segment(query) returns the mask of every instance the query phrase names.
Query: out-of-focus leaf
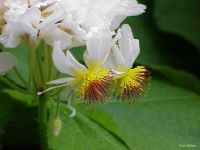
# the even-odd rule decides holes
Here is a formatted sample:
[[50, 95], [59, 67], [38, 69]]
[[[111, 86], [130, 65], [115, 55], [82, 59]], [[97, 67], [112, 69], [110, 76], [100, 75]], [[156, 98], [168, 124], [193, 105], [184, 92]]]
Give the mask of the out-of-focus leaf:
[[6, 89], [2, 91], [7, 94], [14, 99], [19, 101], [27, 103], [27, 104], [31, 104], [34, 98], [32, 95], [22, 93], [18, 91], [9, 89]]
[[0, 148], [1, 150], [2, 140], [2, 136], [4, 133], [4, 129], [6, 125], [10, 120], [11, 114], [12, 103], [8, 101], [7, 102], [5, 98], [0, 92], [0, 98], [1, 96], [0, 101]]
[[[17, 59], [17, 65], [16, 67], [22, 75], [23, 78], [27, 81], [28, 81], [29, 73], [29, 54], [28, 49], [25, 45], [21, 44], [16, 48], [14, 49], [9, 49], [9, 50]], [[18, 79], [14, 70], [13, 70], [8, 73], [8, 76], [11, 80], [19, 85], [24, 86], [24, 84]]]
[[68, 116], [69, 114], [66, 107], [63, 104], [60, 109], [60, 116], [63, 123], [62, 124], [62, 129], [59, 136], [55, 137], [52, 133], [51, 127], [49, 130], [49, 144], [51, 149], [56, 150], [61, 150], [65, 149], [72, 150], [120, 150], [125, 150], [130, 149], [124, 145], [123, 146], [123, 142], [111, 134], [103, 128], [83, 115], [84, 114], [78, 113], [75, 118], [69, 118]]
[[168, 80], [172, 83], [173, 83], [183, 88], [185, 88], [192, 91], [198, 93], [196, 94], [200, 94], [200, 82], [199, 78], [198, 78], [190, 73], [188, 72], [186, 72], [182, 70], [176, 70], [167, 66], [161, 66], [163, 67], [156, 66], [152, 66], [152, 69], [156, 70]]
[[183, 37], [191, 42], [195, 45], [200, 49], [200, 16], [199, 18], [200, 10], [200, 1], [196, 0], [175, 0], [177, 1], [171, 0], [155, 0], [155, 15], [157, 23], [159, 28], [165, 31], [176, 33], [183, 36]]
[[[142, 98], [140, 103], [133, 104], [121, 103], [110, 103], [106, 105], [100, 106], [92, 106], [84, 108], [87, 109], [86, 114], [93, 120], [97, 122], [108, 130], [121, 137], [132, 150], [172, 150], [180, 150], [183, 148], [179, 145], [189, 144], [194, 145], [193, 149], [198, 150], [200, 137], [199, 138], [200, 128], [200, 116], [198, 115], [200, 112], [200, 96], [192, 92], [182, 88], [176, 86], [167, 82], [162, 81], [158, 80], [153, 80], [151, 92], [148, 93], [146, 97]], [[108, 114], [108, 116], [112, 116], [112, 121], [117, 127], [117, 132], [113, 132], [113, 128], [107, 125], [106, 120], [102, 121], [103, 118], [101, 114], [101, 111]], [[98, 117], [92, 113], [98, 109], [99, 111], [100, 109]]]
[[37, 127], [38, 127], [36, 119], [38, 114], [37, 115], [37, 110], [35, 107], [29, 106], [23, 100], [23, 98], [27, 97], [28, 99], [28, 96], [22, 97], [19, 96], [25, 96], [18, 93], [19, 92], [14, 92], [12, 95], [10, 92], [13, 90], [7, 91], [9, 93], [11, 94], [11, 97], [5, 94], [5, 90], [4, 92], [2, 92], [4, 87], [2, 83], [0, 83], [0, 136], [0, 146], [4, 149], [22, 149], [20, 150], [27, 149], [38, 149], [39, 145], [39, 131]]
[[79, 47], [71, 48], [70, 50], [73, 55], [79, 62], [83, 62], [83, 55], [86, 48], [85, 46], [81, 46]]

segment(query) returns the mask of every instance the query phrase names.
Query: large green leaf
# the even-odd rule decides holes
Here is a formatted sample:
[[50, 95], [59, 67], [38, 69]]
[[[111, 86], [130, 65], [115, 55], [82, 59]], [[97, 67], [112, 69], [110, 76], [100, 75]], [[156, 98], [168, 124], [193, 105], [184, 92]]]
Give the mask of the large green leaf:
[[121, 150], [125, 150], [130, 149], [125, 145], [124, 145], [122, 141], [114, 136], [109, 132], [100, 126], [83, 115], [84, 114], [78, 113], [75, 118], [70, 118], [68, 117], [69, 113], [67, 110], [66, 106], [62, 105], [61, 106], [60, 111], [60, 115], [62, 122], [62, 128], [59, 136], [57, 137], [52, 134], [52, 131], [50, 127], [49, 132], [49, 144], [51, 149], [56, 150], [65, 150], [63, 149], [72, 150]]
[[[111, 103], [106, 105], [100, 106], [87, 107], [81, 110], [87, 109], [86, 114], [93, 120], [97, 122], [108, 130], [122, 139], [131, 149], [136, 150], [177, 150], [182, 149], [181, 145], [182, 146], [189, 144], [194, 145], [193, 149], [199, 149], [199, 143], [200, 139], [199, 135], [200, 127], [200, 116], [198, 115], [200, 112], [200, 97], [194, 93], [182, 88], [176, 86], [167, 82], [157, 80], [152, 81], [152, 88], [150, 92], [143, 98], [142, 98], [140, 103], [133, 104], [119, 103]], [[117, 129], [117, 133], [113, 127], [106, 123], [111, 121]], [[107, 112], [107, 121], [105, 116]]]
[[171, 32], [176, 33], [183, 36], [183, 37], [191, 42], [195, 45], [200, 49], [200, 20], [199, 16], [200, 12], [200, 1], [196, 0], [175, 0], [177, 1], [171, 0], [156, 0], [155, 3], [155, 15], [158, 26], [162, 30]]
[[[36, 107], [31, 107], [33, 106], [28, 105], [32, 99], [30, 96], [26, 95], [23, 94], [13, 90], [4, 90], [5, 86], [0, 82], [0, 150], [2, 145], [3, 150], [4, 149], [38, 149], [39, 145], [39, 135], [38, 124], [36, 120], [37, 116], [38, 116]], [[12, 97], [10, 97], [4, 93], [8, 94]]]

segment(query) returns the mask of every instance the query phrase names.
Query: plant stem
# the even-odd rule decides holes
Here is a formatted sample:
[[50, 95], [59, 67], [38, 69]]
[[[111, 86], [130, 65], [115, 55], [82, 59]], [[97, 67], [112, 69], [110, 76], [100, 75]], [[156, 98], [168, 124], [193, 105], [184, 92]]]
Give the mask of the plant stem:
[[49, 150], [48, 144], [47, 131], [47, 118], [48, 120], [47, 113], [47, 98], [46, 100], [45, 96], [40, 96], [39, 99], [39, 117], [40, 133], [40, 139], [41, 149], [44, 150]]

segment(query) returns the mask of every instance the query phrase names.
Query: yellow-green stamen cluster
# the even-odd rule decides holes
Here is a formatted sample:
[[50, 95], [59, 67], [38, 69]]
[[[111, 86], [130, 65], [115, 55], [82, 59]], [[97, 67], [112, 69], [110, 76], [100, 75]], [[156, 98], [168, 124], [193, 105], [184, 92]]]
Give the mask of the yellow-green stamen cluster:
[[119, 97], [123, 99], [124, 100], [128, 99], [135, 100], [136, 100], [136, 98], [144, 92], [144, 90], [143, 88], [145, 84], [148, 80], [149, 78], [149, 74], [150, 74], [148, 70], [146, 70], [144, 66], [139, 66], [137, 67], [129, 70], [120, 77]]
[[106, 68], [101, 68], [96, 70], [92, 70], [87, 73], [82, 79], [81, 83], [77, 91], [79, 96], [83, 99], [89, 102], [89, 103], [102, 102], [103, 102], [104, 97], [107, 95], [108, 90], [111, 85], [113, 76], [111, 71], [110, 69], [105, 67]]

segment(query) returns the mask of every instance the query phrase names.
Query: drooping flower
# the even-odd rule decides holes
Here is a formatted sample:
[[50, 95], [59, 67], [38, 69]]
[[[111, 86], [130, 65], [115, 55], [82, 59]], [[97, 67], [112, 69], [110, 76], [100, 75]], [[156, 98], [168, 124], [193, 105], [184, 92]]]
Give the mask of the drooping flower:
[[12, 69], [16, 64], [17, 62], [16, 58], [11, 54], [7, 52], [0, 52], [0, 75], [5, 75], [5, 73]]
[[117, 34], [113, 42], [113, 44], [109, 55], [104, 65], [107, 66], [112, 69], [115, 74], [115, 78], [116, 82], [115, 87], [116, 91], [115, 91], [122, 100], [129, 100], [133, 101], [137, 100], [137, 97], [144, 92], [144, 87], [146, 84], [149, 78], [150, 73], [149, 72], [144, 66], [138, 66], [132, 69], [132, 66], [135, 60], [139, 54], [140, 50], [139, 44], [139, 40], [135, 39], [134, 38], [131, 29], [129, 25], [124, 25], [119, 29]]
[[[105, 97], [107, 94], [108, 90], [111, 85], [113, 76], [111, 70], [106, 67], [102, 67], [102, 65], [106, 59], [109, 51], [108, 50], [110, 46], [112, 39], [111, 32], [107, 29], [93, 27], [89, 33], [87, 39], [87, 49], [84, 55], [84, 60], [87, 66], [86, 67], [78, 62], [72, 55], [68, 50], [66, 56], [60, 46], [60, 42], [55, 42], [54, 46], [53, 55], [53, 60], [56, 67], [60, 72], [68, 75], [71, 77], [64, 78], [49, 82], [49, 84], [62, 84], [57, 87], [64, 86], [69, 87], [74, 90], [78, 97], [90, 103], [103, 102]], [[39, 95], [56, 87], [54, 87], [42, 92], [38, 92]]]

